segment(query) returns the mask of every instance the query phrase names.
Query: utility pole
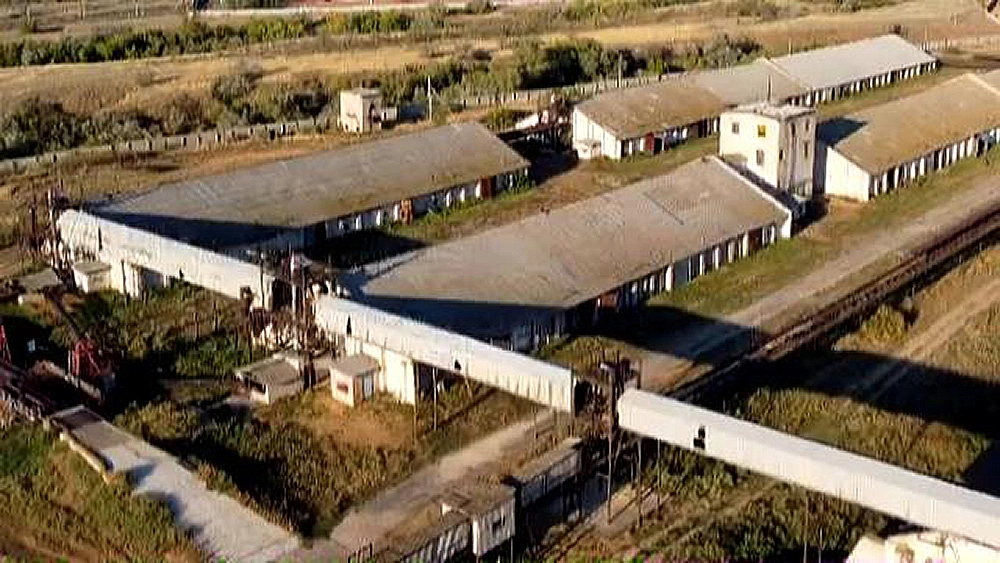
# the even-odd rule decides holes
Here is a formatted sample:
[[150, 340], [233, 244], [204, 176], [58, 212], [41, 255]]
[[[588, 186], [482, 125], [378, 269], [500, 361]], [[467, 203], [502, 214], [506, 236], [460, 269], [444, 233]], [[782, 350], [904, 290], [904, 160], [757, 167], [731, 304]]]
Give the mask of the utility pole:
[[431, 79], [428, 74], [427, 79], [426, 91], [428, 103], [428, 115], [429, 121], [433, 122], [433, 94], [432, 90]]

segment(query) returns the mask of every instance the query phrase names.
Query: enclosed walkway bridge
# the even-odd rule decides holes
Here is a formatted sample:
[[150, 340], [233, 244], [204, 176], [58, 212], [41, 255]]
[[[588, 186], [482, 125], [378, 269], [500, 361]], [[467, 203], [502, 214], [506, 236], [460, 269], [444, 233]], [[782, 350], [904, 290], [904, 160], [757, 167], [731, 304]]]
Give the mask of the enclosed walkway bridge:
[[634, 389], [625, 392], [618, 402], [620, 428], [629, 432], [700, 453], [740, 467], [871, 509], [916, 525], [953, 534], [995, 548], [1000, 548], [1000, 499], [931, 477], [701, 408], [673, 399]]

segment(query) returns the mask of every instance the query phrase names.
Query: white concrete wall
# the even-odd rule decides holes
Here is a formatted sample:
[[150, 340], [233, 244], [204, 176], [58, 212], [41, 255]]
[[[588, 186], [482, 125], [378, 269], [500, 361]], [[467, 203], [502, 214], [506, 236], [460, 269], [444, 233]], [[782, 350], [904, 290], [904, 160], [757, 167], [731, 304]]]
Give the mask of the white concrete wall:
[[580, 142], [594, 140], [599, 141], [600, 145], [599, 154], [589, 154], [581, 153], [580, 157], [584, 159], [605, 157], [616, 160], [622, 158], [622, 149], [620, 140], [585, 115], [578, 109], [574, 109], [572, 116], [573, 130], [573, 145], [575, 149]]
[[823, 170], [823, 191], [826, 195], [867, 202], [870, 198], [870, 187], [872, 183], [872, 178], [868, 173], [842, 155], [833, 148], [824, 146], [820, 147], [825, 153], [825, 170]]

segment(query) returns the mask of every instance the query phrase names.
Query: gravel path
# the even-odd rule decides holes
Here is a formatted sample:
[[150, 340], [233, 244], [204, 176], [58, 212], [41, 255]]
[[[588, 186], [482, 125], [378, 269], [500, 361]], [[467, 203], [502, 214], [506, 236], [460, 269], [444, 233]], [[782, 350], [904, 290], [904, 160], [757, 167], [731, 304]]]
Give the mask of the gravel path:
[[[681, 334], [671, 333], [645, 344], [646, 353], [642, 358], [644, 384], [654, 388], [668, 388], [692, 362], [689, 358], [698, 358], [727, 343], [750, 327], [762, 329], [770, 322], [810, 299], [829, 291], [886, 257], [900, 254], [932, 238], [943, 231], [956, 226], [973, 215], [1000, 203], [1000, 190], [995, 180], [987, 180], [943, 203], [902, 227], [894, 226], [868, 234], [837, 257], [785, 287], [755, 302], [748, 307], [725, 318], [727, 325], [707, 324]], [[672, 353], [658, 351], [671, 349]]]
[[162, 500], [169, 504], [178, 527], [190, 531], [194, 541], [203, 552], [218, 560], [248, 562], [262, 562], [273, 561], [286, 556], [298, 546], [299, 542], [294, 535], [267, 521], [229, 496], [209, 490], [203, 481], [168, 454], [125, 432], [82, 407], [78, 407], [53, 416], [68, 427], [73, 436], [103, 459], [113, 472], [127, 473], [136, 493]]

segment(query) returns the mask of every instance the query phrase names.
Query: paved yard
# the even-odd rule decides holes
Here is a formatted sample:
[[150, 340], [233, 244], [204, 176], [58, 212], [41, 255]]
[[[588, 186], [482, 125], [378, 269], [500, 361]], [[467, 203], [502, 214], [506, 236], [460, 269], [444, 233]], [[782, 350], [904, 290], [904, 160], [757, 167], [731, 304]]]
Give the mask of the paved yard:
[[272, 561], [287, 555], [300, 544], [294, 535], [267, 521], [228, 496], [208, 489], [203, 481], [168, 454], [112, 425], [84, 407], [75, 407], [56, 414], [53, 418], [64, 425], [75, 438], [102, 458], [113, 472], [127, 473], [136, 493], [164, 500], [169, 504], [179, 528], [189, 530], [196, 545], [214, 559], [245, 562], [261, 562]]

